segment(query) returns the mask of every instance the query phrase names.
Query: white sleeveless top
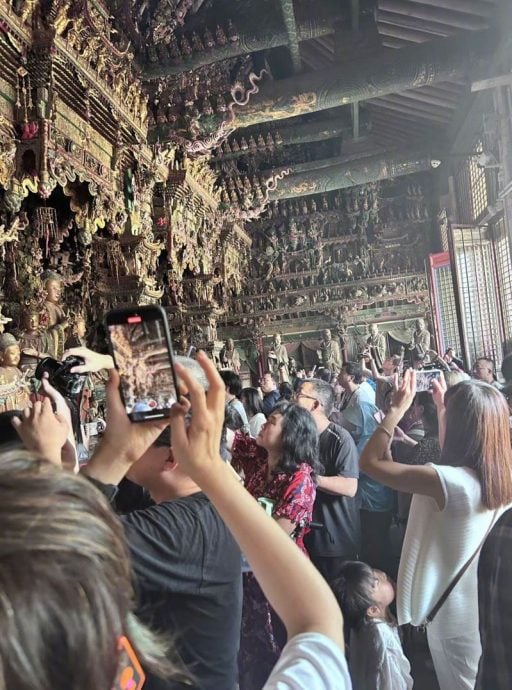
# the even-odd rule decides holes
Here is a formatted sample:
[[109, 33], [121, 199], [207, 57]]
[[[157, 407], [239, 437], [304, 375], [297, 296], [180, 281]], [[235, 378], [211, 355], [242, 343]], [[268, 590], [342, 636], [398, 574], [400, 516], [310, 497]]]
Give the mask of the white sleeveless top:
[[[492, 522], [498, 519], [508, 506], [503, 507], [497, 513], [484, 507], [481, 502], [481, 486], [475, 472], [469, 468], [431, 465], [437, 472], [441, 481], [445, 498], [445, 507], [441, 511], [433, 498], [415, 494], [412, 500], [409, 519], [401, 556], [397, 587], [397, 611], [399, 625], [410, 623], [417, 626], [425, 622], [426, 617], [437, 603], [455, 575], [474, 553]], [[430, 626], [431, 633], [443, 639], [471, 634], [478, 634], [478, 593], [477, 580], [478, 554], [453, 590]]]

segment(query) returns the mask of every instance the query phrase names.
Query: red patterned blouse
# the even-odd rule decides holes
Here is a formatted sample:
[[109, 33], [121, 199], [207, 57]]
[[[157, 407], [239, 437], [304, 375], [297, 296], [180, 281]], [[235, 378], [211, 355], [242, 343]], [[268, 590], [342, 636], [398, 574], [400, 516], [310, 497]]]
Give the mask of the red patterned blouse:
[[232, 466], [238, 471], [244, 471], [245, 487], [255, 499], [266, 498], [273, 502], [272, 517], [277, 518], [286, 518], [299, 528], [294, 537], [301, 550], [306, 551], [303, 541], [305, 535], [310, 531], [308, 526], [312, 519], [313, 506], [316, 494], [316, 487], [312, 476], [312, 467], [306, 463], [301, 463], [296, 471], [290, 474], [280, 471], [275, 472], [268, 478], [267, 454], [265, 450], [257, 445], [255, 439], [237, 431], [232, 448]]

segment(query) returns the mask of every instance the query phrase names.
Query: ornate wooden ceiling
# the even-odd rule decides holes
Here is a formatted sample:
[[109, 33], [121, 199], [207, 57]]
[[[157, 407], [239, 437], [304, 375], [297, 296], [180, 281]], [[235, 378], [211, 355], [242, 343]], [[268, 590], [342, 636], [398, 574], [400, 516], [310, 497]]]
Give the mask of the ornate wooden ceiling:
[[[469, 96], [468, 81], [483, 72], [498, 39], [499, 23], [506, 0], [282, 0], [167, 0], [111, 0], [111, 11], [132, 43], [137, 63], [150, 94], [149, 113], [150, 137], [155, 141], [190, 139], [223, 145], [214, 153], [217, 168], [226, 178], [241, 177], [241, 187], [249, 189], [243, 178], [248, 177], [254, 195], [261, 186], [261, 178], [272, 170], [290, 167], [292, 176], [298, 172], [296, 166], [330, 158], [347, 160], [381, 152], [387, 156], [398, 149], [428, 150], [445, 147], [447, 134]], [[249, 81], [250, 74], [265, 69], [262, 81]], [[220, 122], [230, 125], [219, 133]], [[249, 89], [256, 93], [249, 99], [245, 95]]]

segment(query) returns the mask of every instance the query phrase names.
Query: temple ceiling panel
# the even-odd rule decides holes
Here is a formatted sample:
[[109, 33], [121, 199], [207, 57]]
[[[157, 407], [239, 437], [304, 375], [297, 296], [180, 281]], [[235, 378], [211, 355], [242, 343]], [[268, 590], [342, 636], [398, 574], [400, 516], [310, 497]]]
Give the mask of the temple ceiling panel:
[[117, 303], [160, 301], [168, 311], [179, 346], [202, 345], [218, 356], [218, 336], [268, 335], [275, 327], [293, 335], [330, 325], [334, 329], [355, 328], [371, 319], [395, 321], [426, 315], [430, 311], [424, 260], [436, 245], [436, 174], [433, 163], [445, 149], [471, 99], [470, 82], [493, 76], [494, 64], [506, 41], [508, 2], [495, 0], [215, 0], [0, 0], [0, 247], [5, 259], [0, 269], [0, 298], [11, 330], [19, 329], [24, 304], [45, 298], [45, 270], [56, 272], [63, 285], [63, 311], [83, 312], [90, 324], [89, 339], [98, 342], [102, 311]]

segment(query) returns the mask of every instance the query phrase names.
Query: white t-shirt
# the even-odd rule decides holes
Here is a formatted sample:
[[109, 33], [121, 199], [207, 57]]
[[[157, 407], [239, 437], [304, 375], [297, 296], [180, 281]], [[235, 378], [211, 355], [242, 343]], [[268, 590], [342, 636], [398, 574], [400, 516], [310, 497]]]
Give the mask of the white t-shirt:
[[354, 690], [412, 690], [413, 682], [410, 665], [403, 651], [397, 628], [384, 620], [375, 620], [366, 624], [359, 630], [351, 632], [350, 641], [349, 667]]
[[346, 660], [341, 650], [335, 643], [325, 636], [318, 633], [305, 633], [293, 637], [286, 645], [263, 690], [351, 690], [352, 686], [349, 675]]
[[256, 413], [249, 421], [249, 429], [251, 437], [256, 438], [258, 435], [261, 428], [266, 421], [266, 416], [262, 413]]
[[[469, 468], [438, 465], [431, 465], [437, 472], [442, 484], [445, 501], [445, 508], [441, 511], [433, 498], [416, 494], [412, 498], [410, 513], [401, 556], [397, 587], [397, 611], [399, 624], [411, 623], [416, 626], [423, 624], [428, 614], [437, 603], [456, 574], [477, 549], [490, 525], [506, 508], [500, 509], [497, 513], [484, 507], [481, 502], [481, 486], [475, 472]], [[445, 639], [471, 634], [479, 635], [478, 617], [477, 556], [455, 587], [431, 624], [429, 629], [432, 634]]]

